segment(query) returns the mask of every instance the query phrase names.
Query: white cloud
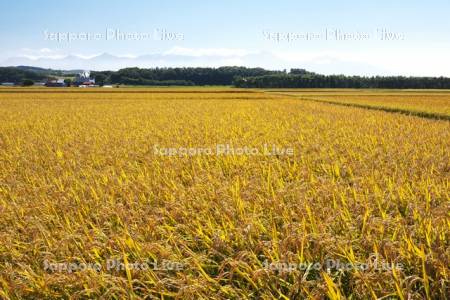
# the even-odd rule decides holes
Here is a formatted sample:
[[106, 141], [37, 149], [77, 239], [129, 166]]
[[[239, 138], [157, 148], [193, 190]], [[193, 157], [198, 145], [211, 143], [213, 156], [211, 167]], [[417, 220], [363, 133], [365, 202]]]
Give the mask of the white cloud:
[[353, 50], [337, 51], [252, 51], [244, 49], [226, 48], [196, 48], [174, 47], [169, 50], [142, 56], [130, 53], [118, 55], [77, 53], [73, 54], [64, 53], [62, 50], [45, 48], [38, 49], [22, 48], [0, 65], [22, 65], [26, 64], [51, 68], [80, 68], [97, 70], [116, 69], [134, 66], [142, 67], [173, 66], [208, 66], [215, 67], [227, 65], [236, 65], [274, 69], [304, 68], [315, 72], [327, 74], [368, 75], [395, 75], [418, 76], [450, 76], [450, 58], [443, 50], [431, 49], [388, 50], [375, 49], [363, 51]]
[[102, 55], [97, 53], [98, 54], [87, 54], [89, 55], [83, 54], [70, 54], [70, 56], [71, 56], [82, 59], [91, 59], [96, 57], [100, 55]]
[[19, 55], [19, 57], [24, 57], [32, 60], [47, 59], [61, 59], [67, 56], [65, 55], [56, 55], [58, 54], [52, 55], [31, 55], [26, 54], [22, 55]]
[[18, 51], [18, 52], [14, 54], [19, 57], [24, 57], [33, 60], [37, 60], [42, 58], [47, 59], [60, 59], [65, 57], [65, 54], [64, 54], [58, 49], [43, 48], [39, 49], [23, 48]]
[[121, 55], [118, 55], [118, 57], [123, 58], [130, 58], [134, 59], [132, 58], [137, 58], [138, 56], [134, 54], [125, 54]]
[[39, 52], [44, 53], [53, 53], [56, 51], [48, 48], [43, 48], [39, 50], [41, 51]]
[[174, 47], [162, 54], [167, 55], [176, 55], [187, 56], [198, 57], [207, 56], [228, 57], [240, 57], [254, 53], [254, 51], [250, 51], [243, 49], [221, 48], [190, 48], [178, 47]]

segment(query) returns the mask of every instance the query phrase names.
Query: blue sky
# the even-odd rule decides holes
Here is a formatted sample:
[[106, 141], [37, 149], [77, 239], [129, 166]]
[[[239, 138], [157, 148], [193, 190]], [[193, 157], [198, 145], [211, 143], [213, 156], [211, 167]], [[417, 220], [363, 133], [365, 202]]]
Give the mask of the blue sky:
[[[135, 1], [103, 0], [80, 2], [43, 0], [39, 1], [26, 0], [4, 3], [0, 13], [0, 34], [2, 41], [0, 52], [0, 65], [28, 64], [47, 67], [114, 69], [127, 66], [151, 67], [158, 66], [195, 66], [244, 65], [280, 69], [294, 67], [303, 67], [319, 72], [330, 74], [385, 74], [450, 76], [450, 23], [448, 15], [450, 11], [450, 2], [441, 0], [423, 1], [345, 1], [239, 1], [235, 0], [221, 1]], [[62, 35], [66, 33], [76, 35], [83, 33], [98, 34], [97, 38], [88, 40], [77, 38], [71, 41], [50, 39], [49, 33]], [[109, 34], [115, 30], [140, 36], [140, 40], [119, 40], [112, 36], [106, 38], [109, 29]], [[160, 30], [172, 35], [161, 40]], [[387, 34], [388, 39], [381, 40], [381, 31]], [[337, 41], [334, 35], [337, 30], [342, 35]], [[307, 34], [317, 36], [311, 40], [306, 39]], [[96, 57], [104, 53], [112, 54], [107, 57]], [[153, 54], [151, 58], [142, 55]], [[348, 34], [343, 40], [342, 34]]]

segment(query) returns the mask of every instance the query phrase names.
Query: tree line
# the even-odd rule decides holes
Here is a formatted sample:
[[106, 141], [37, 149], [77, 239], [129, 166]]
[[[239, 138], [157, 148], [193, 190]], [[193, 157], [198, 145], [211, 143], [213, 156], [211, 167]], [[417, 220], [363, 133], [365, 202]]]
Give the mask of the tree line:
[[26, 66], [18, 66], [16, 67], [0, 67], [0, 83], [8, 82], [9, 83], [13, 83], [17, 85], [32, 85], [36, 82], [45, 82], [47, 79], [61, 77], [75, 77], [78, 70], [71, 71], [57, 70], [40, 68], [36, 67]]
[[18, 84], [22, 83], [26, 80], [31, 80], [36, 81], [43, 80], [46, 78], [46, 74], [44, 73], [34, 71], [30, 70], [25, 70], [21, 68], [15, 67], [0, 67], [0, 82], [9, 82]]
[[355, 76], [333, 75], [323, 75], [311, 73], [301, 74], [280, 74], [259, 76], [247, 77], [237, 77], [233, 82], [233, 86], [244, 88], [371, 88], [394, 89], [450, 89], [450, 78], [442, 77], [415, 77], [393, 76], [385, 77], [377, 76], [371, 77]]
[[[304, 69], [292, 69], [288, 72], [267, 70], [260, 68], [236, 67], [203, 68], [197, 67], [173, 68], [127, 68], [116, 71], [99, 71], [91, 72], [91, 76], [95, 78], [97, 85], [114, 84], [160, 86], [223, 85], [232, 85], [243, 88], [374, 88], [397, 89], [450, 89], [450, 78], [442, 77], [415, 77], [393, 76], [386, 77], [378, 76], [371, 77], [335, 75], [323, 75], [311, 72]], [[72, 71], [55, 70], [21, 66], [19, 67], [0, 67], [0, 82], [11, 82], [17, 84], [31, 84], [35, 81], [44, 81], [51, 77], [63, 76], [67, 78], [76, 74]]]
[[280, 74], [284, 72], [280, 71], [272, 71], [261, 68], [231, 67], [207, 68], [196, 67], [174, 68], [152, 68], [144, 69], [136, 68], [127, 68], [116, 71], [92, 72], [91, 75], [95, 77], [97, 84], [118, 84], [141, 85], [227, 85], [231, 85], [236, 78], [241, 77], [254, 77], [259, 76]]

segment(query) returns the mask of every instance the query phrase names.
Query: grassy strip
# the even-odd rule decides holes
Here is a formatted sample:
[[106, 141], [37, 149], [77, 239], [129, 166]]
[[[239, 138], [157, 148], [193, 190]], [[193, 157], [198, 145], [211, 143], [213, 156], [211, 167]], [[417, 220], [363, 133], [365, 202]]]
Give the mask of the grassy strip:
[[360, 108], [387, 112], [394, 113], [405, 114], [403, 115], [413, 116], [431, 119], [438, 120], [443, 120], [450, 121], [450, 115], [420, 111], [414, 111], [405, 109], [397, 108], [382, 106], [376, 106], [365, 104], [347, 103], [325, 100], [323, 100], [306, 97], [289, 94], [280, 94], [278, 95], [289, 96], [297, 98], [304, 100], [316, 102], [330, 104], [343, 106]]

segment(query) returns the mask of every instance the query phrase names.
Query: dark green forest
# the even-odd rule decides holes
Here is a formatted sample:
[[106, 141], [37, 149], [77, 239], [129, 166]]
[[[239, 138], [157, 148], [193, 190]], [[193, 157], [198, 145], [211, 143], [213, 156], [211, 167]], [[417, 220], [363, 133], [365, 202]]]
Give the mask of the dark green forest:
[[127, 68], [119, 70], [115, 72], [110, 71], [100, 72], [91, 72], [98, 84], [117, 84], [140, 85], [228, 85], [232, 85], [235, 79], [245, 77], [255, 77], [269, 75], [286, 74], [282, 71], [271, 71], [260, 68], [232, 67], [206, 68], [198, 68], [187, 67], [185, 68], [153, 68], [149, 69], [133, 68]]
[[244, 77], [236, 78], [233, 82], [233, 86], [244, 88], [371, 88], [394, 89], [450, 89], [450, 78], [442, 77], [409, 77], [397, 76], [383, 77], [379, 76], [371, 77], [335, 75], [306, 74], [283, 74], [269, 75], [250, 77]]
[[[360, 76], [326, 75], [319, 74], [301, 69], [292, 69], [288, 72], [268, 70], [261, 68], [231, 67], [207, 68], [199, 68], [188, 67], [184, 68], [127, 68], [116, 71], [95, 71], [91, 73], [98, 85], [112, 84], [119, 85], [175, 86], [231, 85], [243, 88], [373, 88], [396, 89], [450, 89], [450, 78], [442, 77], [415, 77], [393, 76], [386, 77], [380, 76], [368, 77]], [[21, 66], [19, 67], [0, 67], [0, 82], [10, 82], [20, 85], [41, 81], [60, 76], [68, 77], [75, 76], [77, 70], [65, 71]]]

